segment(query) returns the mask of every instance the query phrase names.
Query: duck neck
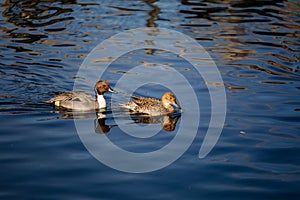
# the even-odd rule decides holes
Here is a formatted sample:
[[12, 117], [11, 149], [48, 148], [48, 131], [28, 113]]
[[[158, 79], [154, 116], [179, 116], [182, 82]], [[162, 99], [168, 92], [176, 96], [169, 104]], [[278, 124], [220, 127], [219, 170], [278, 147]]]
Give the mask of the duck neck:
[[103, 95], [101, 94], [102, 95], [97, 94], [96, 96], [96, 100], [98, 105], [99, 110], [101, 108], [105, 108], [106, 106], [106, 101]]
[[166, 109], [168, 113], [170, 113], [174, 112], [174, 108], [172, 107], [170, 103], [164, 103], [163, 101], [163, 105], [165, 109]]

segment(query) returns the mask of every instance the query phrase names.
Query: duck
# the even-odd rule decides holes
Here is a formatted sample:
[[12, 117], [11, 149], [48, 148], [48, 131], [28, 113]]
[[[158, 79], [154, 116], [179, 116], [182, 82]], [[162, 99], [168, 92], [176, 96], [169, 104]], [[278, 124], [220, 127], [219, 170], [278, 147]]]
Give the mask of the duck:
[[71, 110], [83, 111], [96, 110], [102, 109], [106, 108], [106, 101], [104, 97], [104, 93], [108, 92], [117, 93], [117, 92], [113, 90], [110, 86], [107, 81], [103, 80], [99, 80], [95, 85], [94, 90], [96, 95], [96, 99], [94, 99], [91, 95], [81, 91], [76, 91], [64, 92], [54, 97], [47, 101], [45, 102], [47, 103], [51, 103], [55, 105], [56, 107]]
[[176, 108], [181, 109], [181, 107], [177, 104], [175, 95], [170, 92], [165, 92], [162, 96], [161, 100], [153, 98], [134, 97], [134, 99], [126, 103], [122, 103], [121, 102], [120, 107], [127, 109], [137, 114], [139, 114], [139, 113], [148, 115], [153, 116], [172, 114], [175, 110], [173, 106], [178, 107]]

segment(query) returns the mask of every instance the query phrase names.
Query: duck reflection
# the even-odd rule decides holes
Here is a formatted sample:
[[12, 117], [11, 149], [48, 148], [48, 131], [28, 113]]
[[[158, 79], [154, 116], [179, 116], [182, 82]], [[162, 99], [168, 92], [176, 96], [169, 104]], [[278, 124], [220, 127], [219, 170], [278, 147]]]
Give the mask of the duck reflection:
[[[95, 117], [95, 113], [91, 112], [77, 112], [65, 110], [56, 110], [55, 113], [58, 114], [62, 114], [56, 118], [61, 119], [88, 119], [95, 118], [94, 122], [94, 125], [95, 133], [103, 134], [107, 134], [114, 127], [119, 125], [109, 124], [106, 122], [108, 119], [106, 115], [107, 112], [105, 110], [96, 112], [96, 117]], [[130, 116], [133, 123], [138, 124], [161, 124], [163, 130], [170, 132], [174, 131], [178, 120], [181, 116], [180, 114], [176, 114], [159, 116], [147, 116], [143, 115], [131, 114]]]
[[[97, 112], [76, 112], [69, 110], [65, 110], [61, 109], [54, 112], [57, 114], [62, 114], [56, 118], [61, 119], [90, 119], [94, 118], [94, 127], [95, 133], [100, 134], [106, 134], [110, 132], [112, 128], [118, 126], [117, 124], [113, 124], [113, 119], [111, 113], [111, 111], [107, 111], [104, 109]], [[127, 120], [129, 120], [135, 124], [161, 124], [161, 126], [164, 131], [171, 132], [175, 130], [178, 119], [181, 117], [180, 113], [173, 113], [172, 115], [150, 116], [146, 115], [130, 114], [130, 119]], [[109, 115], [109, 117], [106, 116]], [[109, 121], [111, 122], [106, 122]]]
[[58, 109], [53, 113], [58, 114], [60, 114], [60, 116], [56, 118], [61, 119], [84, 119], [93, 118], [95, 117], [95, 113], [91, 112], [85, 112], [75, 111], [63, 109]]
[[162, 129], [166, 131], [171, 132], [175, 130], [177, 122], [180, 117], [180, 115], [172, 115], [154, 116], [147, 116], [135, 115], [131, 115], [133, 122], [139, 124], [160, 124], [162, 125]]
[[94, 121], [94, 125], [95, 133], [104, 134], [108, 133], [111, 129], [113, 127], [118, 125], [107, 125], [106, 123], [106, 119], [107, 119], [105, 114], [101, 112], [99, 112], [95, 114], [97, 115], [97, 116], [95, 120]]

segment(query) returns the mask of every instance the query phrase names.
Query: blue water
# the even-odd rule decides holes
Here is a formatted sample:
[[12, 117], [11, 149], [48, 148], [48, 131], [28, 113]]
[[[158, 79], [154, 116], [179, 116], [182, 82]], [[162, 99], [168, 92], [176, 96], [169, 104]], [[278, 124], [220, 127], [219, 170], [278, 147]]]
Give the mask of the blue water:
[[[300, 4], [297, 0], [283, 1], [171, 1], [87, 1], [48, 1], [36, 2], [11, 0], [0, 3], [1, 14], [0, 19], [0, 114], [1, 127], [0, 132], [0, 199], [203, 199], [298, 199], [300, 195], [300, 164], [299, 160], [300, 148], [300, 68], [299, 64], [300, 38]], [[132, 66], [153, 61], [170, 65], [187, 77], [201, 102], [199, 104], [201, 111], [201, 118], [196, 137], [191, 145], [180, 158], [168, 166], [159, 170], [147, 173], [125, 173], [106, 166], [90, 154], [80, 138], [75, 125], [76, 121], [90, 123], [93, 137], [106, 137], [122, 148], [137, 153], [154, 151], [169, 143], [175, 136], [183, 120], [189, 120], [191, 129], [196, 126], [189, 114], [194, 111], [192, 107], [185, 108], [185, 113], [180, 116], [172, 131], [163, 130], [157, 135], [149, 139], [133, 138], [123, 132], [115, 121], [126, 124], [134, 131], [134, 125], [150, 130], [161, 126], [161, 123], [145, 124], [148, 119], [128, 118], [126, 113], [111, 104], [106, 113], [105, 122], [108, 133], [105, 135], [94, 129], [95, 113], [84, 114], [84, 119], [75, 119], [67, 113], [55, 110], [52, 106], [42, 103], [58, 93], [72, 90], [81, 64], [93, 48], [106, 39], [122, 31], [141, 27], [153, 27], [166, 28], [186, 34], [201, 44], [214, 60], [222, 76], [227, 96], [227, 111], [225, 124], [221, 136], [212, 151], [203, 159], [199, 159], [198, 154], [210, 120], [210, 102], [207, 85], [201, 76], [196, 74], [192, 66], [175, 55], [167, 52], [134, 51], [124, 55], [112, 64], [111, 70], [104, 76], [114, 87], [121, 76]], [[159, 85], [146, 85], [137, 90], [134, 94], [159, 98], [167, 88]], [[112, 103], [113, 95], [107, 95], [107, 99]], [[134, 123], [134, 119], [143, 120], [144, 123]], [[117, 115], [112, 114], [116, 109]]]

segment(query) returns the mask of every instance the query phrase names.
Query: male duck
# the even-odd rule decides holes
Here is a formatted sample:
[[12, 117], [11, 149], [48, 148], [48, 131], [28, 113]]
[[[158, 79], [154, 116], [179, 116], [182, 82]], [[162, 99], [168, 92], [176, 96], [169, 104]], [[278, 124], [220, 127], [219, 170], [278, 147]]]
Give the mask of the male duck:
[[84, 111], [102, 109], [106, 107], [106, 102], [103, 96], [105, 92], [110, 92], [117, 93], [113, 90], [112, 90], [107, 81], [101, 80], [96, 83], [94, 90], [96, 95], [96, 99], [95, 99], [90, 95], [80, 91], [65, 92], [58, 95], [45, 102], [48, 103], [53, 103], [56, 107], [74, 110], [80, 111]]
[[174, 111], [174, 107], [173, 109], [172, 105], [180, 109], [180, 107], [176, 102], [176, 98], [173, 93], [167, 92], [162, 96], [162, 100], [160, 100], [152, 98], [145, 98], [137, 97], [129, 102], [120, 104], [121, 107], [128, 109], [134, 112], [135, 113], [140, 113], [149, 115], [154, 116], [169, 114], [172, 114]]

